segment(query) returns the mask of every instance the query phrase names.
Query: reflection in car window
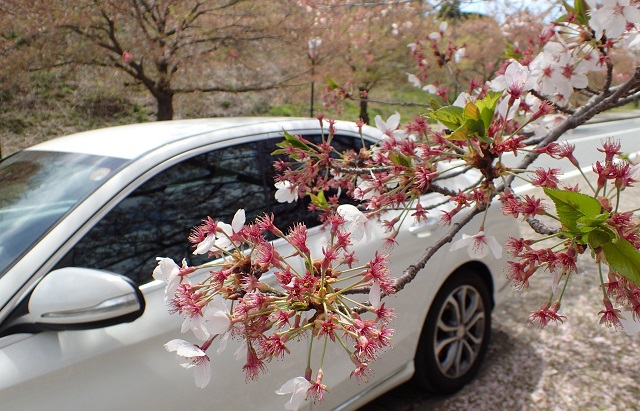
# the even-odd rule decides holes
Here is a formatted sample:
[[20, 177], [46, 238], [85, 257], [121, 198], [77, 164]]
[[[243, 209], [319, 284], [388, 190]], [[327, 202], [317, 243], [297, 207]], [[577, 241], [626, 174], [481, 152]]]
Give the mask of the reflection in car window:
[[0, 277], [10, 267], [46, 233], [54, 226], [57, 221], [97, 187], [109, 178], [126, 160], [85, 154], [52, 152], [22, 151], [0, 161]]
[[199, 224], [208, 215], [229, 223], [237, 209], [245, 208], [248, 216], [259, 214], [263, 209], [265, 201], [262, 174], [256, 159], [255, 144], [244, 144], [214, 151], [189, 159], [170, 168], [155, 176], [138, 188], [113, 209], [98, 223], [89, 232], [63, 261], [65, 265], [103, 269], [126, 275], [140, 285], [150, 281], [156, 257], [169, 257], [178, 262], [186, 256], [192, 265], [205, 261], [197, 261], [187, 240], [192, 227]]
[[[126, 275], [138, 284], [149, 282], [158, 257], [169, 257], [178, 263], [184, 258], [192, 265], [204, 263], [208, 256], [196, 256], [192, 254], [193, 249], [187, 239], [192, 229], [208, 216], [229, 224], [238, 209], [244, 208], [248, 222], [265, 213], [274, 213], [276, 225], [284, 229], [297, 221], [305, 221], [309, 226], [318, 225], [317, 219], [309, 213], [304, 203], [279, 204], [275, 199], [273, 152], [281, 137], [228, 147], [197, 156], [169, 168], [149, 180], [124, 199], [81, 240], [63, 261], [62, 265], [68, 265], [103, 269]], [[348, 143], [352, 140], [357, 144], [358, 140], [347, 138]]]
[[[303, 222], [308, 227], [312, 227], [319, 224], [318, 218], [318, 213], [313, 213], [308, 210], [308, 206], [311, 201], [307, 198], [301, 199], [296, 202], [290, 203], [278, 203], [275, 199], [275, 189], [273, 184], [276, 174], [273, 168], [273, 164], [277, 158], [287, 161], [287, 157], [283, 155], [273, 156], [269, 157], [268, 174], [269, 186], [270, 192], [268, 196], [269, 206], [269, 211], [274, 213], [275, 218], [274, 223], [285, 232], [285, 228], [292, 227], [295, 222]], [[362, 146], [362, 140], [358, 137], [335, 134], [331, 144], [338, 152], [344, 152], [348, 150], [352, 150], [358, 152]], [[276, 148], [275, 144], [282, 140], [275, 139], [263, 142], [265, 152], [273, 152]], [[322, 143], [322, 135], [303, 135], [304, 138], [316, 144]], [[343, 192], [342, 200], [346, 200]]]

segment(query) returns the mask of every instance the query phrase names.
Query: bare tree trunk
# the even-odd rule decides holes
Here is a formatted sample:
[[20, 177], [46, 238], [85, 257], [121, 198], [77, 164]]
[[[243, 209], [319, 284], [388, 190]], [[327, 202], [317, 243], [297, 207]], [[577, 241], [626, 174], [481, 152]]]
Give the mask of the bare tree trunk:
[[156, 94], [157, 108], [156, 120], [161, 121], [172, 120], [174, 115], [173, 100], [173, 93], [169, 90]]
[[368, 100], [367, 96], [368, 92], [368, 89], [364, 87], [359, 87], [360, 95], [360, 112], [359, 116], [365, 124], [370, 124], [370, 121], [368, 113]]

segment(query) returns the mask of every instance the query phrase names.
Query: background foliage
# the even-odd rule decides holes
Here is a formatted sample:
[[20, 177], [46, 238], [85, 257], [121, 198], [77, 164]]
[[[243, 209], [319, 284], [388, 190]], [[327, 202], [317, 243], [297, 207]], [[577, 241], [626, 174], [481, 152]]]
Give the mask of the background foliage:
[[[311, 84], [315, 84], [314, 110], [354, 121], [360, 117], [388, 116], [400, 108], [376, 102], [420, 101], [428, 105], [429, 95], [404, 81], [416, 64], [406, 45], [435, 32], [441, 20], [448, 20], [456, 43], [465, 45], [466, 56], [457, 66], [458, 85], [450, 84], [452, 94], [472, 77], [482, 82], [493, 76], [507, 44], [523, 44], [534, 40], [548, 11], [512, 9], [488, 16], [463, 12], [461, 1], [371, 1], [293, 0], [253, 1], [236, 0], [174, 1], [41, 0], [29, 2], [0, 0], [0, 63], [4, 68], [0, 74], [0, 146], [2, 156], [49, 138], [98, 127], [167, 118], [159, 102], [169, 92], [171, 99], [170, 118], [254, 115], [309, 116], [311, 103]], [[356, 98], [366, 90], [366, 102], [348, 100], [340, 112], [321, 106], [327, 75], [341, 84], [351, 83]], [[434, 61], [428, 61], [429, 83], [448, 82], [449, 75]], [[309, 39], [322, 39], [315, 59], [309, 59]], [[425, 110], [419, 107], [403, 107], [404, 116], [419, 114]]]

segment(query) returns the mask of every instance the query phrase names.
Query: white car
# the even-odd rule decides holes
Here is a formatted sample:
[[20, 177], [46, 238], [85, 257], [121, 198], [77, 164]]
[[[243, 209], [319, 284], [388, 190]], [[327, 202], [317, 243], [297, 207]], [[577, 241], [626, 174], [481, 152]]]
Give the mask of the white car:
[[[319, 120], [280, 118], [223, 118], [150, 123], [110, 128], [58, 138], [16, 153], [0, 161], [0, 408], [8, 410], [282, 410], [287, 399], [273, 393], [288, 380], [305, 372], [305, 344], [295, 344], [287, 360], [268, 363], [269, 373], [257, 381], [245, 384], [242, 363], [234, 359], [232, 347], [222, 356], [211, 354], [213, 377], [206, 389], [196, 388], [192, 371], [183, 369], [163, 345], [174, 338], [190, 339], [180, 333], [181, 317], [169, 314], [164, 298], [164, 284], [151, 278], [158, 256], [197, 263], [187, 238], [191, 229], [207, 216], [229, 223], [237, 209], [245, 208], [248, 221], [265, 212], [274, 213], [276, 225], [284, 228], [299, 220], [308, 223], [311, 243], [323, 233], [302, 202], [285, 204], [276, 202], [271, 153], [285, 131], [311, 139], [320, 137]], [[500, 293], [506, 287], [505, 262], [490, 255], [481, 261], [471, 260], [466, 250], [451, 251], [445, 246], [400, 294], [384, 300], [396, 310], [394, 344], [372, 366], [375, 375], [364, 385], [349, 378], [353, 365], [339, 346], [331, 347], [323, 370], [329, 393], [322, 403], [304, 402], [303, 410], [354, 409], [413, 377], [420, 386], [443, 394], [457, 390], [472, 378], [485, 354], [490, 333], [490, 313]], [[393, 277], [400, 275], [444, 229], [438, 223], [403, 228], [390, 258]], [[501, 218], [499, 207], [492, 207], [484, 228], [502, 242], [517, 233], [512, 220]], [[361, 139], [354, 124], [338, 122], [335, 141], [342, 148], [359, 147]], [[368, 261], [382, 242], [380, 231], [375, 239], [356, 250], [361, 261]], [[453, 189], [468, 186], [471, 177], [462, 175], [448, 179]], [[364, 127], [365, 139], [374, 142], [382, 136], [377, 129]], [[464, 233], [476, 234], [480, 217], [464, 229]]]

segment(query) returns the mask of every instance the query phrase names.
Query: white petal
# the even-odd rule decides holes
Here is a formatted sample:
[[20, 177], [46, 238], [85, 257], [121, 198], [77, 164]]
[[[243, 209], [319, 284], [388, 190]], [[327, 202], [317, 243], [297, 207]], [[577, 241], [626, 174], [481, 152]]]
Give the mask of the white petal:
[[430, 94], [436, 94], [437, 92], [438, 91], [436, 86], [432, 84], [430, 84], [423, 87], [422, 90], [427, 92]]
[[396, 112], [396, 113], [392, 115], [387, 119], [386, 123], [389, 130], [389, 131], [393, 131], [397, 129], [399, 125], [401, 117], [399, 113]]
[[381, 300], [381, 289], [380, 284], [376, 281], [374, 281], [370, 289], [369, 298], [369, 303], [370, 301], [372, 307], [376, 309], [380, 308]]
[[220, 337], [220, 344], [218, 349], [216, 352], [219, 356], [225, 350], [231, 333], [227, 332]]
[[375, 124], [376, 128], [380, 130], [381, 131], [386, 132], [387, 128], [387, 126], [385, 122], [382, 119], [380, 115], [377, 115], [374, 119]]
[[491, 251], [496, 259], [501, 259], [502, 255], [502, 247], [495, 237], [491, 236], [485, 236], [485, 241]]
[[153, 271], [153, 278], [157, 280], [164, 281], [169, 281], [173, 277], [175, 277], [178, 273], [180, 268], [171, 258], [167, 258], [157, 257], [158, 265]]
[[170, 352], [176, 351], [177, 355], [187, 358], [200, 357], [206, 355], [203, 351], [192, 343], [179, 339], [175, 339], [170, 341], [164, 345], [166, 350]]
[[633, 316], [633, 311], [625, 310], [621, 312], [622, 316], [619, 316], [624, 332], [629, 336], [634, 337], [640, 335], [640, 322], [636, 321]]
[[281, 181], [274, 184], [277, 189], [275, 196], [276, 200], [281, 203], [285, 202], [290, 203], [298, 199], [298, 193], [296, 188], [288, 181]]
[[587, 87], [589, 82], [587, 76], [583, 74], [577, 74], [571, 77], [571, 85], [576, 88], [581, 89]]
[[238, 232], [241, 231], [242, 227], [244, 226], [245, 220], [245, 210], [243, 209], [239, 209], [235, 214], [232, 221], [231, 226], [234, 232]]
[[348, 204], [342, 204], [337, 209], [337, 213], [341, 216], [348, 221], [365, 221], [366, 219], [365, 215], [356, 207], [352, 205]]
[[396, 130], [392, 132], [392, 138], [397, 141], [406, 140], [409, 136], [409, 134], [404, 130]]
[[189, 282], [185, 279], [178, 276], [174, 276], [171, 280], [169, 280], [165, 289], [165, 294], [167, 298], [173, 298], [173, 295], [174, 297], [176, 291], [180, 285], [182, 280], [183, 280], [188, 283]]
[[225, 233], [228, 237], [229, 236], [233, 235], [233, 227], [229, 224], [221, 222], [220, 221], [217, 225], [217, 229], [219, 232], [223, 232], [224, 234], [217, 236], [220, 237], [225, 237], [224, 235]]
[[468, 255], [469, 253], [470, 258], [475, 259], [482, 259], [487, 256], [489, 252], [489, 248], [486, 243], [474, 239], [474, 242], [467, 247]]
[[640, 23], [640, 10], [635, 6], [628, 6], [623, 8], [623, 14], [627, 21], [628, 21], [635, 24]]
[[227, 250], [231, 248], [233, 248], [233, 242], [226, 237], [217, 238], [214, 244], [214, 248], [219, 249]]
[[494, 91], [502, 91], [506, 89], [507, 87], [506, 79], [504, 75], [499, 75], [494, 79], [490, 81], [489, 80], [488, 86]]
[[408, 81], [415, 87], [421, 87], [421, 82], [420, 80], [415, 74], [407, 73]]
[[198, 388], [202, 388], [206, 387], [209, 383], [211, 379], [211, 364], [209, 360], [205, 359], [205, 360], [196, 365], [194, 370], [195, 384]]
[[193, 251], [193, 254], [196, 255], [205, 254], [209, 252], [213, 246], [214, 243], [216, 238], [214, 234], [209, 234], [204, 240], [197, 245], [196, 250]]
[[474, 237], [466, 234], [462, 234], [462, 238], [458, 240], [453, 243], [449, 251], [453, 251], [466, 247], [474, 241]]
[[276, 394], [281, 395], [292, 394], [291, 398], [285, 405], [285, 409], [290, 410], [298, 410], [300, 406], [305, 401], [307, 394], [308, 389], [311, 387], [311, 383], [303, 377], [296, 377], [287, 381], [279, 390], [275, 391]]
[[206, 326], [204, 318], [201, 315], [197, 314], [192, 317], [189, 317], [184, 320], [181, 328], [181, 332], [184, 333], [191, 330], [195, 336], [197, 338], [202, 341], [206, 341], [210, 336]]
[[290, 182], [285, 180], [286, 181], [280, 181], [275, 183], [274, 186], [278, 189], [286, 188], [290, 188], [292, 185]]
[[[226, 307], [222, 301], [222, 307], [219, 300], [216, 304], [216, 300], [214, 297], [214, 301], [208, 304], [204, 309], [205, 325], [208, 332], [212, 335], [225, 333], [228, 329], [231, 321], [227, 313]], [[221, 300], [223, 298], [216, 295]]]
[[469, 93], [465, 92], [463, 92], [459, 94], [459, 95], [456, 99], [453, 104], [453, 106], [462, 107], [463, 109], [466, 105], [471, 99]]

